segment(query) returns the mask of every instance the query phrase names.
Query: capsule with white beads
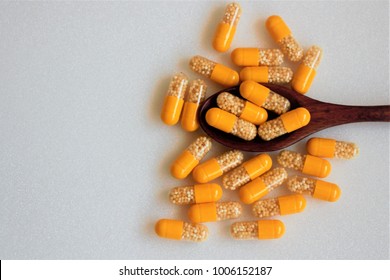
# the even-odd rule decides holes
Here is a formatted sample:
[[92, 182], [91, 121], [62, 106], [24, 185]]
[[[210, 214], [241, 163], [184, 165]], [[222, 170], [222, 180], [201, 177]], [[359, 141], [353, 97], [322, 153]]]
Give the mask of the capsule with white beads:
[[166, 219], [160, 219], [155, 225], [155, 231], [158, 236], [162, 238], [165, 238], [177, 240], [183, 240], [196, 242], [200, 242], [206, 240], [208, 236], [208, 229], [205, 225], [199, 224], [193, 224], [185, 222], [180, 220]]
[[354, 143], [325, 138], [312, 138], [307, 142], [306, 147], [308, 153], [314, 156], [321, 157], [330, 158], [351, 159], [355, 157], [359, 154], [359, 147]]
[[170, 192], [169, 197], [170, 201], [174, 204], [180, 205], [184, 205], [197, 203], [201, 203], [214, 202], [219, 200], [222, 196], [223, 191], [221, 187], [217, 184], [210, 183], [208, 184], [197, 184], [190, 186], [182, 186], [173, 188]]
[[197, 111], [201, 102], [205, 101], [207, 87], [206, 83], [200, 79], [196, 79], [190, 83], [188, 92], [185, 99], [183, 110], [181, 118], [181, 125], [184, 130], [191, 132], [197, 130], [199, 126], [199, 123], [197, 117]]
[[191, 222], [196, 223], [209, 222], [220, 221], [230, 219], [234, 219], [240, 217], [242, 213], [242, 206], [237, 202], [213, 202], [207, 203], [195, 204], [191, 206], [188, 211], [188, 216]]
[[252, 205], [252, 212], [254, 216], [261, 218], [266, 217], [270, 217], [278, 215], [284, 215], [297, 213], [301, 212], [305, 209], [306, 205], [306, 201], [303, 196], [298, 194], [282, 196], [264, 200], [259, 200]]
[[240, 72], [240, 80], [245, 81], [250, 80], [261, 83], [280, 84], [287, 84], [292, 80], [293, 76], [293, 72], [290, 68], [286, 67], [276, 66], [256, 66], [252, 67], [247, 67], [243, 68]]
[[237, 3], [229, 3], [226, 7], [223, 18], [218, 25], [217, 29], [215, 33], [213, 43], [213, 47], [216, 51], [221, 52], [225, 52], [229, 49], [235, 34], [237, 25], [240, 19], [241, 13], [241, 6]]
[[275, 239], [279, 238], [283, 236], [285, 232], [285, 227], [282, 221], [276, 220], [260, 220], [258, 221], [237, 222], [232, 224], [230, 230], [231, 236], [235, 239], [241, 240], [260, 239]]
[[279, 49], [270, 49], [248, 48], [236, 48], [231, 54], [231, 58], [233, 62], [238, 66], [278, 66], [282, 64], [284, 55]]

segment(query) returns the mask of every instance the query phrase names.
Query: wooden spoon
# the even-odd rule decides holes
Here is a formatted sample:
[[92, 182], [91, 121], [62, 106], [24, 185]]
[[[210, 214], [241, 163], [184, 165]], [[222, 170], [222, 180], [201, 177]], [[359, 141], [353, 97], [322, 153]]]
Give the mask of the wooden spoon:
[[[311, 117], [310, 123], [306, 126], [295, 131], [284, 135], [269, 141], [264, 141], [257, 135], [255, 139], [251, 141], [246, 141], [230, 134], [226, 133], [208, 125], [205, 118], [206, 112], [213, 107], [217, 107], [216, 98], [222, 92], [228, 92], [242, 98], [239, 92], [239, 86], [226, 89], [216, 93], [208, 98], [199, 108], [198, 115], [200, 125], [205, 132], [212, 138], [218, 142], [230, 148], [253, 152], [268, 152], [283, 149], [314, 133], [327, 128], [343, 124], [357, 122], [390, 121], [390, 105], [376, 106], [350, 106], [327, 103], [319, 101], [298, 93], [291, 89], [280, 85], [264, 84], [266, 87], [288, 99], [291, 104], [291, 109], [299, 107], [303, 107], [310, 111]], [[269, 120], [278, 116], [269, 111]]]

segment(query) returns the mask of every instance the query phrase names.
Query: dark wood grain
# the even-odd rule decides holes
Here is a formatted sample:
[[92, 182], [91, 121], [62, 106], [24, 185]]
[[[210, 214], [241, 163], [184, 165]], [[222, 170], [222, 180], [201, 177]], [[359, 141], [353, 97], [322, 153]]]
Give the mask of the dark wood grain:
[[[218, 142], [230, 148], [253, 152], [268, 152], [283, 149], [314, 133], [327, 128], [347, 123], [360, 122], [390, 121], [390, 105], [376, 106], [353, 106], [333, 104], [319, 101], [298, 93], [284, 86], [268, 84], [263, 84], [273, 91], [289, 99], [291, 104], [291, 109], [299, 107], [305, 107], [311, 113], [311, 119], [308, 125], [291, 133], [282, 136], [270, 141], [263, 141], [258, 135], [253, 141], [246, 141], [232, 135], [216, 129], [208, 125], [205, 119], [205, 115], [208, 109], [213, 107], [217, 107], [216, 100], [218, 94], [225, 91], [240, 97], [238, 86], [223, 90], [211, 96], [203, 103], [198, 112], [198, 115], [201, 128], [212, 138]], [[269, 119], [277, 117], [275, 114], [269, 113]]]

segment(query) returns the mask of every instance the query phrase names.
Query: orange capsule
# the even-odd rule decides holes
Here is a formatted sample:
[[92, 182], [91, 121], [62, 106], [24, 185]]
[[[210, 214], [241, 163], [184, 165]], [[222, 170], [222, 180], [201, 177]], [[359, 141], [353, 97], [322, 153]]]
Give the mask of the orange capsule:
[[281, 221], [277, 220], [258, 220], [260, 221], [242, 222], [237, 222], [232, 224], [230, 230], [231, 236], [236, 239], [242, 240], [253, 239], [275, 239], [279, 238], [283, 236], [285, 231], [285, 226]]
[[231, 58], [234, 63], [239, 66], [278, 66], [282, 64], [284, 55], [279, 49], [269, 49], [247, 48], [236, 48], [231, 54]]
[[260, 83], [282, 84], [286, 84], [291, 81], [293, 76], [293, 72], [290, 68], [277, 66], [272, 67], [266, 66], [258, 66], [256, 67], [246, 67], [241, 70], [240, 75], [240, 79], [243, 81], [251, 80]]
[[224, 15], [221, 21], [218, 25], [214, 38], [213, 43], [213, 47], [216, 51], [220, 52], [224, 52], [228, 50], [234, 37], [236, 30], [237, 25], [239, 21], [241, 14], [241, 8], [239, 4], [235, 3], [231, 3], [226, 6]]
[[181, 120], [181, 124], [183, 128], [187, 131], [194, 131], [198, 129], [199, 125], [197, 117], [197, 111], [200, 104], [202, 102], [205, 100], [207, 87], [206, 83], [202, 79], [197, 79], [190, 83], [188, 92], [185, 98], [185, 100]]
[[242, 208], [239, 202], [212, 202], [208, 203], [195, 204], [190, 207], [188, 211], [188, 216], [192, 223], [196, 223], [207, 222], [211, 222], [237, 218], [242, 215]]
[[311, 46], [308, 50], [303, 58], [302, 62], [296, 71], [292, 80], [292, 88], [296, 91], [304, 95], [310, 88], [314, 78], [316, 75], [317, 69], [320, 63], [322, 56], [322, 49], [317, 46]]
[[179, 220], [165, 219], [161, 219], [156, 223], [155, 227], [155, 231], [158, 236], [164, 238], [180, 240], [184, 240], [198, 242], [206, 240], [208, 236], [208, 228], [204, 225], [187, 223], [183, 221]]
[[333, 139], [321, 138], [312, 138], [307, 142], [306, 147], [308, 153], [314, 156], [321, 157], [332, 158], [351, 159], [359, 154], [359, 149], [357, 145], [351, 142], [337, 141]]
[[269, 217], [277, 215], [284, 215], [298, 213], [303, 211], [306, 206], [306, 200], [302, 195], [296, 194], [294, 195], [290, 195], [269, 199], [264, 200], [260, 200], [254, 203], [252, 207], [252, 212], [254, 216], [262, 218], [265, 217]]
[[171, 190], [169, 196], [170, 201], [174, 204], [181, 205], [200, 203], [214, 202], [219, 200], [222, 196], [222, 188], [217, 184], [198, 184], [191, 186], [186, 186], [176, 187]]

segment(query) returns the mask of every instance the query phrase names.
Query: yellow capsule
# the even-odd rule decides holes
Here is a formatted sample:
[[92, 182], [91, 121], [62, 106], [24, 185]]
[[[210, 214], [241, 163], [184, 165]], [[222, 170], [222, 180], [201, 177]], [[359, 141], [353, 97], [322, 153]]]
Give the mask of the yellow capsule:
[[265, 217], [269, 217], [277, 215], [284, 215], [298, 213], [303, 211], [306, 206], [306, 201], [302, 195], [296, 194], [294, 195], [290, 195], [269, 199], [264, 200], [260, 200], [254, 203], [252, 207], [252, 212], [254, 216], [262, 218]]
[[186, 178], [191, 171], [198, 165], [200, 160], [208, 153], [212, 146], [211, 139], [204, 136], [199, 137], [191, 144], [183, 152], [174, 162], [171, 167], [171, 172], [172, 176], [178, 179], [182, 179]]
[[194, 204], [190, 207], [188, 211], [188, 216], [191, 222], [196, 223], [207, 222], [211, 222], [237, 218], [241, 216], [242, 210], [240, 203], [236, 202], [213, 202], [209, 203]]
[[231, 58], [234, 63], [239, 66], [278, 66], [282, 64], [284, 55], [279, 49], [270, 49], [248, 48], [236, 48], [231, 54]]
[[287, 171], [283, 168], [276, 168], [271, 170], [250, 182], [240, 188], [239, 192], [239, 196], [241, 201], [246, 204], [250, 204], [258, 200], [270, 192], [277, 187], [283, 184], [283, 183], [287, 178]]
[[285, 232], [285, 226], [281, 221], [277, 220], [258, 220], [260, 221], [237, 222], [232, 224], [230, 230], [231, 236], [236, 239], [242, 240], [255, 239], [275, 239], [279, 238], [283, 236]]
[[333, 139], [321, 138], [312, 138], [307, 142], [306, 147], [308, 153], [314, 156], [320, 157], [333, 158], [349, 159], [353, 158], [359, 154], [359, 149], [357, 145], [351, 142], [337, 141]]
[[228, 50], [234, 37], [236, 30], [237, 25], [239, 21], [241, 14], [241, 8], [239, 4], [235, 3], [229, 3], [226, 7], [223, 17], [221, 21], [218, 25], [214, 38], [213, 43], [213, 47], [216, 51], [220, 52], [224, 52]]
[[337, 185], [332, 183], [314, 179], [302, 177], [295, 176], [289, 179], [287, 183], [287, 187], [290, 191], [301, 194], [310, 194], [314, 198], [315, 198], [331, 202], [334, 202], [338, 200], [341, 194], [341, 190]]
[[183, 128], [187, 131], [194, 131], [198, 129], [199, 125], [197, 117], [197, 111], [200, 104], [202, 102], [205, 100], [207, 87], [206, 83], [202, 79], [197, 79], [190, 83], [188, 92], [185, 98], [185, 100], [181, 120], [181, 124]]
[[302, 62], [297, 69], [292, 80], [292, 88], [296, 91], [304, 95], [310, 88], [314, 78], [316, 76], [316, 72], [321, 60], [322, 56], [322, 49], [317, 46], [311, 46], [308, 50], [303, 58]]
[[248, 80], [243, 82], [242, 82], [239, 89], [241, 96], [257, 105], [274, 112], [280, 115], [286, 112], [290, 109], [290, 104], [289, 100], [278, 94], [272, 91], [266, 87], [254, 81]]
[[272, 166], [272, 161], [271, 157], [267, 154], [260, 154], [243, 163], [243, 164], [227, 173], [227, 174], [223, 176], [222, 181], [223, 186], [227, 189], [235, 190], [261, 175], [269, 170]]
[[217, 184], [198, 184], [191, 186], [186, 186], [176, 187], [171, 190], [169, 196], [170, 201], [174, 204], [181, 205], [199, 203], [214, 202], [219, 200], [222, 196], [222, 188]]
[[192, 175], [193, 175], [194, 180], [200, 183], [206, 183], [217, 178], [241, 164], [243, 161], [243, 153], [238, 150], [232, 150], [227, 152], [226, 152], [219, 156], [211, 159], [203, 163], [198, 165], [193, 171]]
[[208, 229], [205, 225], [199, 224], [195, 224], [187, 223], [183, 221], [179, 220], [165, 219], [161, 219], [156, 223], [155, 227], [155, 231], [158, 236], [164, 238], [180, 240], [184, 240], [198, 242], [206, 240], [208, 236]]
[[232, 114], [218, 108], [210, 108], [206, 113], [206, 121], [209, 125], [225, 132], [236, 136], [244, 140], [248, 141], [253, 140], [256, 136], [256, 130], [257, 130], [255, 125], [249, 122], [239, 118]]
[[290, 68], [277, 66], [272, 67], [266, 66], [256, 66], [254, 67], [246, 67], [241, 70], [240, 75], [240, 80], [245, 81], [250, 80], [261, 83], [282, 84], [286, 84], [291, 81], [293, 76], [293, 72]]
[[263, 140], [268, 141], [285, 134], [296, 130], [302, 127], [307, 125], [310, 121], [310, 114], [308, 110], [302, 107], [289, 111], [272, 120], [266, 122], [260, 125], [258, 129], [258, 134]]
[[161, 113], [161, 118], [164, 123], [168, 125], [175, 125], [179, 121], [180, 115], [182, 111], [186, 89], [188, 84], [188, 79], [184, 73], [176, 73], [171, 80], [166, 97], [165, 98], [163, 106]]
[[190, 61], [189, 65], [191, 69], [195, 72], [205, 76], [218, 83], [224, 86], [229, 87], [237, 85], [239, 82], [239, 76], [237, 72], [221, 64], [219, 64], [201, 56], [194, 56]]
[[218, 95], [217, 99], [217, 103], [218, 107], [225, 111], [233, 114], [242, 119], [252, 123], [258, 125], [265, 122], [268, 118], [268, 114], [266, 110], [250, 102], [244, 100], [227, 92], [223, 92]]
[[278, 43], [282, 51], [288, 58], [290, 60], [294, 62], [300, 61], [303, 55], [303, 50], [299, 44], [293, 36], [289, 28], [283, 20], [282, 18], [276, 15], [273, 15], [268, 18], [266, 22], [266, 27], [268, 31], [276, 43]]
[[291, 151], [285, 150], [280, 152], [277, 158], [279, 164], [284, 167], [294, 169], [300, 171], [305, 174], [314, 176], [322, 178], [326, 177], [330, 174], [331, 170], [331, 166], [330, 162], [324, 159], [309, 155], [304, 155]]

